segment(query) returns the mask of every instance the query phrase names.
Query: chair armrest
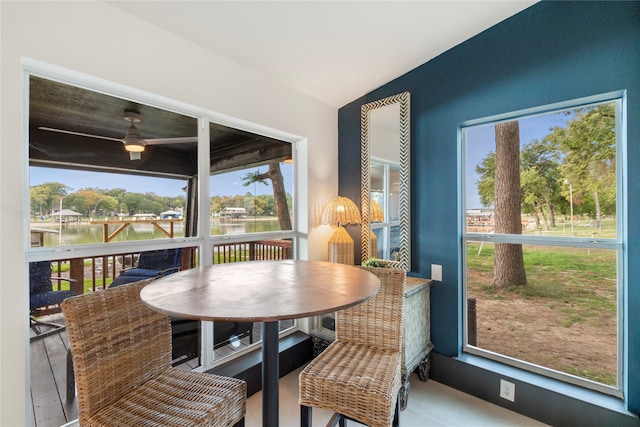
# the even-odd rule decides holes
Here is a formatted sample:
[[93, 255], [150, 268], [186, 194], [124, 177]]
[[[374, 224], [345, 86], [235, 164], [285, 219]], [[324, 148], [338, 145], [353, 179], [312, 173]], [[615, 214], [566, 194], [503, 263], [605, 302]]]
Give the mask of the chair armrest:
[[172, 267], [163, 270], [159, 270], [158, 273], [158, 277], [161, 277], [166, 275], [169, 274], [175, 273], [182, 270], [182, 268], [180, 267]]
[[63, 277], [51, 277], [52, 282], [53, 281], [65, 281], [69, 283], [70, 285], [70, 289], [74, 294], [75, 295], [80, 295], [84, 293], [84, 289], [83, 284], [79, 283], [78, 284], [76, 279], [75, 279]]

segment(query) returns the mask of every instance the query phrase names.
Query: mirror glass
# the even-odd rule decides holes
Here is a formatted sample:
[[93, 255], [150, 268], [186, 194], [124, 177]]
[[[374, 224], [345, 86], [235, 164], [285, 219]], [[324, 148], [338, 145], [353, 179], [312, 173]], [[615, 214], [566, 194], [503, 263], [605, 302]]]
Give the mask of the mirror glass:
[[362, 259], [363, 263], [375, 257], [384, 266], [410, 271], [410, 214], [409, 195], [410, 189], [409, 160], [409, 92], [405, 92], [361, 106], [361, 165]]

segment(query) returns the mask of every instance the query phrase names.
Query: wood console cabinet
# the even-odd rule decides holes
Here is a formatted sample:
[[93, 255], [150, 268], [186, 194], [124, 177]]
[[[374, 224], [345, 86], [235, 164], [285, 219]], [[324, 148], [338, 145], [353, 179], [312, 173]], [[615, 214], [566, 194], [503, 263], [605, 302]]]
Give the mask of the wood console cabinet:
[[[400, 407], [404, 410], [407, 404], [410, 387], [409, 376], [416, 368], [420, 381], [428, 381], [430, 366], [430, 353], [433, 347], [430, 334], [430, 288], [432, 281], [429, 279], [407, 276], [405, 296], [405, 340], [403, 352], [402, 381], [403, 385], [400, 394]], [[314, 357], [321, 353], [335, 338], [335, 318], [334, 313], [315, 317], [315, 325], [311, 333], [314, 345], [313, 351]]]

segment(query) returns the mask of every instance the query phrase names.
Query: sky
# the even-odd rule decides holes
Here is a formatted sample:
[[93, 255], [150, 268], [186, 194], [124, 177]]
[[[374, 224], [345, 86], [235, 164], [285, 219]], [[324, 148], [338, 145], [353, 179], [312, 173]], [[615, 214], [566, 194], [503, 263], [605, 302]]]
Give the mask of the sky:
[[[132, 193], [143, 193], [152, 192], [160, 196], [175, 196], [186, 195], [182, 189], [186, 184], [185, 180], [157, 178], [95, 172], [88, 172], [37, 167], [30, 167], [30, 187], [50, 182], [59, 182], [69, 187], [68, 193], [72, 193], [83, 188], [91, 188], [108, 189], [123, 188]], [[243, 195], [249, 192], [259, 195], [273, 195], [272, 187], [258, 183], [244, 188], [242, 178], [249, 172], [257, 170], [266, 171], [268, 167], [264, 167], [232, 172], [225, 174], [218, 175], [214, 178], [216, 183], [211, 185], [211, 195], [227, 196]], [[292, 165], [286, 164], [281, 164], [281, 168], [285, 181], [285, 188], [287, 192], [292, 193]]]
[[[466, 161], [466, 180], [465, 184], [466, 195], [465, 200], [467, 209], [479, 209], [483, 207], [477, 192], [477, 184], [479, 177], [474, 168], [482, 161], [490, 151], [495, 152], [495, 140], [494, 123], [488, 124], [480, 125], [467, 128]], [[529, 143], [534, 140], [541, 140], [550, 133], [550, 129], [559, 126], [566, 127], [566, 123], [571, 117], [558, 113], [551, 113], [542, 115], [519, 119], [520, 141], [521, 147]]]
[[[143, 193], [152, 192], [161, 196], [180, 196], [185, 194], [182, 189], [186, 184], [184, 180], [155, 178], [114, 174], [31, 167], [30, 172], [30, 186], [51, 182], [61, 182], [69, 187], [68, 194], [84, 188], [95, 188], [104, 189], [125, 188], [128, 192]], [[465, 200], [467, 209], [478, 209], [482, 207], [476, 188], [479, 179], [474, 167], [481, 163], [484, 157], [491, 151], [495, 151], [495, 137], [493, 123], [467, 127], [466, 162], [466, 195]], [[242, 178], [248, 173], [261, 168], [255, 168], [247, 170], [236, 171], [212, 177], [211, 188], [211, 195], [228, 196], [243, 195], [249, 192], [258, 195], [273, 195], [271, 187], [258, 183], [244, 187]], [[521, 146], [535, 139], [542, 140], [554, 126], [564, 126], [569, 117], [558, 113], [552, 113], [520, 119], [520, 138]], [[286, 191], [292, 194], [292, 164], [281, 163]], [[260, 169], [266, 171], [267, 165]]]

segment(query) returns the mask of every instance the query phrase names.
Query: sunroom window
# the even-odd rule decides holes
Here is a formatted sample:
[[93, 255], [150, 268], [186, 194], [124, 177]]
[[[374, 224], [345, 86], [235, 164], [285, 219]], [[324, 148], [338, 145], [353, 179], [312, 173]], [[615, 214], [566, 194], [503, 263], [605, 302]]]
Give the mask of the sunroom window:
[[[294, 259], [293, 218], [293, 152], [291, 143], [267, 137], [258, 138], [252, 133], [211, 123], [210, 134], [219, 136], [211, 140], [211, 149], [209, 190], [210, 194], [210, 239], [213, 249], [213, 264], [248, 261]], [[233, 353], [245, 351], [247, 347], [260, 341], [261, 323], [249, 324], [232, 324], [228, 322], [213, 322], [214, 362]], [[295, 320], [279, 321], [280, 332], [291, 330], [295, 325]], [[237, 335], [232, 331], [232, 340], [226, 341], [227, 333], [221, 333], [226, 329], [241, 331]]]
[[[75, 294], [103, 291], [127, 269], [140, 264], [144, 254], [159, 252], [174, 254], [171, 271], [224, 262], [294, 258], [296, 244], [294, 192], [293, 137], [276, 131], [242, 122], [243, 130], [232, 127], [236, 121], [225, 117], [225, 125], [215, 123], [216, 114], [154, 96], [130, 90], [143, 99], [127, 99], [130, 89], [73, 74], [94, 89], [62, 83], [75, 79], [65, 75], [50, 79], [27, 72], [29, 86], [28, 183], [30, 245], [25, 256], [30, 264], [45, 262], [53, 275], [72, 279]], [[192, 321], [173, 318], [172, 323], [173, 361], [191, 368], [208, 369], [235, 356], [249, 352], [261, 343], [260, 324], [244, 325]], [[58, 335], [39, 339], [32, 346], [31, 372], [47, 369], [59, 379], [68, 374], [65, 351], [48, 352], [47, 345], [67, 345], [63, 331]], [[134, 125], [146, 144], [143, 151], [128, 151], [129, 135], [135, 135]], [[51, 397], [37, 381], [31, 383], [34, 402]], [[35, 420], [45, 416], [47, 405], [34, 405]], [[55, 280], [52, 290], [69, 290], [69, 281]], [[56, 322], [63, 322], [59, 307], [48, 308]], [[281, 331], [294, 330], [295, 320], [281, 322]], [[31, 312], [40, 321], [44, 314]], [[64, 389], [55, 394], [64, 397]]]
[[623, 105], [622, 94], [609, 94], [592, 98], [464, 123], [461, 127], [463, 170], [463, 236], [465, 328], [464, 351], [614, 395], [621, 394], [622, 311], [624, 222], [622, 173]]

